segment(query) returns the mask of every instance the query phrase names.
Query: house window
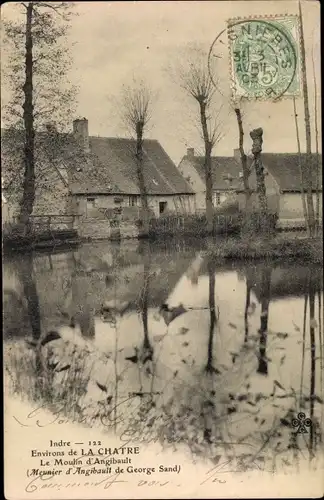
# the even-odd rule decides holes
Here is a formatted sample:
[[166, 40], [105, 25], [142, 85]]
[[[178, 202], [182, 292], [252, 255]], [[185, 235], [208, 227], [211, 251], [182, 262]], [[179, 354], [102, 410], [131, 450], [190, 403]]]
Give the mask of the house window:
[[87, 209], [92, 209], [96, 207], [96, 198], [87, 198]]
[[159, 214], [160, 214], [164, 213], [167, 207], [167, 202], [165, 201], [163, 202], [159, 202]]
[[218, 205], [220, 205], [221, 201], [221, 197], [219, 192], [215, 192], [214, 195], [215, 203], [216, 207]]
[[137, 206], [138, 204], [139, 197], [136, 195], [132, 195], [130, 196], [129, 197], [129, 206]]

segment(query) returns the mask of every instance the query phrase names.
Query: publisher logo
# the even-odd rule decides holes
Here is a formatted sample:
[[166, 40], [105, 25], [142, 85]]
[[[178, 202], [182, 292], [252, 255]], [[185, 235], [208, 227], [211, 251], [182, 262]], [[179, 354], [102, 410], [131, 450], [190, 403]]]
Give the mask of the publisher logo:
[[292, 426], [297, 428], [297, 433], [304, 433], [302, 434], [308, 433], [307, 428], [312, 426], [312, 423], [310, 418], [306, 418], [306, 417], [305, 413], [302, 412], [298, 413], [297, 418], [292, 419]]

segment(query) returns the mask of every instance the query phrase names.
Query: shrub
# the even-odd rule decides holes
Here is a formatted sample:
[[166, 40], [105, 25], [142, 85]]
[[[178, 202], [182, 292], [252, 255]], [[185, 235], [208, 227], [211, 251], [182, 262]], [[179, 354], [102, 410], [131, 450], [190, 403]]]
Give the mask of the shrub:
[[278, 217], [277, 213], [269, 213], [265, 215], [259, 211], [254, 211], [247, 213], [241, 213], [240, 218], [240, 229], [242, 235], [250, 235], [261, 234], [270, 236], [276, 232], [276, 228]]
[[[172, 236], [177, 236], [181, 235], [190, 236], [203, 236], [207, 234], [207, 221], [205, 213], [199, 213], [195, 214], [185, 214], [181, 215], [173, 214], [162, 215], [159, 219], [150, 219], [150, 236], [155, 236], [160, 234]], [[213, 220], [214, 234], [230, 234], [238, 231], [240, 224], [240, 218], [239, 213], [229, 214], [216, 211], [215, 210]]]

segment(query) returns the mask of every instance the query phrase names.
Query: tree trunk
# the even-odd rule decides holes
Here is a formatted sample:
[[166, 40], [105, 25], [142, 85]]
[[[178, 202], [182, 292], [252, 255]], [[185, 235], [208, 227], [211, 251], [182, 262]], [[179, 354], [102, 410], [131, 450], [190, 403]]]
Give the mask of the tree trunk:
[[249, 185], [249, 170], [247, 164], [247, 157], [244, 151], [244, 133], [242, 119], [241, 111], [239, 108], [235, 108], [235, 112], [236, 114], [239, 132], [239, 146], [241, 161], [243, 175], [243, 179], [245, 198], [245, 208], [247, 213], [250, 209], [250, 201], [251, 193]]
[[302, 162], [300, 143], [299, 130], [298, 125], [298, 121], [297, 119], [298, 117], [296, 109], [296, 104], [295, 97], [293, 97], [294, 116], [295, 118], [296, 135], [297, 145], [298, 155], [299, 167], [301, 182], [301, 194], [303, 210], [306, 228], [309, 232], [308, 223], [308, 219], [304, 188], [305, 184], [305, 181], [304, 176], [305, 178]]
[[306, 141], [306, 169], [307, 189], [307, 193], [306, 197], [307, 201], [309, 235], [313, 237], [315, 230], [315, 218], [312, 188], [312, 167], [311, 138], [311, 132], [310, 119], [308, 95], [307, 76], [306, 64], [305, 45], [303, 27], [303, 23], [301, 7], [301, 3], [299, 1], [300, 32], [301, 52], [301, 69], [303, 86], [304, 108], [305, 131]]
[[212, 166], [211, 154], [212, 152], [212, 142], [210, 141], [207, 124], [206, 109], [206, 105], [205, 101], [199, 101], [200, 109], [200, 115], [204, 141], [205, 151], [204, 165], [205, 171], [206, 193], [206, 208], [207, 230], [208, 234], [213, 232], [213, 201], [212, 197], [213, 193]]
[[149, 226], [148, 203], [147, 194], [146, 189], [143, 168], [143, 139], [144, 123], [140, 121], [136, 124], [136, 150], [137, 170], [137, 174], [139, 185], [141, 201], [142, 213], [141, 220], [142, 226], [140, 232], [141, 236], [147, 236], [149, 232]]
[[253, 141], [252, 148], [252, 152], [254, 156], [254, 165], [256, 173], [257, 191], [259, 199], [259, 203], [260, 209], [262, 216], [266, 216], [268, 212], [267, 200], [265, 183], [264, 170], [261, 158], [262, 147], [263, 139], [262, 140], [263, 133], [263, 129], [261, 128], [251, 130], [250, 135]]
[[35, 197], [35, 169], [34, 146], [34, 138], [35, 134], [34, 129], [33, 104], [33, 47], [32, 30], [33, 8], [32, 2], [29, 2], [27, 7], [26, 22], [25, 57], [25, 80], [23, 88], [24, 97], [23, 110], [23, 117], [25, 133], [24, 156], [24, 161], [25, 169], [24, 173], [23, 190], [19, 219], [23, 225], [26, 232], [30, 230], [30, 215], [32, 214]]
[[315, 137], [316, 159], [316, 197], [315, 220], [315, 234], [318, 235], [320, 227], [320, 189], [319, 185], [320, 179], [320, 163], [318, 138], [319, 138], [318, 126], [317, 107], [317, 83], [315, 71], [314, 55], [312, 54], [313, 73], [314, 85], [314, 117]]

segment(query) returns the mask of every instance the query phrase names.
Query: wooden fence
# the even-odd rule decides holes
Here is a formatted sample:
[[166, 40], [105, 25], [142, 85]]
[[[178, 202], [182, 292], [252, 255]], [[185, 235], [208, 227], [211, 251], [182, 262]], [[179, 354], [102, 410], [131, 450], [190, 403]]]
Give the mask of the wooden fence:
[[[199, 236], [205, 234], [207, 231], [207, 222], [206, 217], [203, 213], [202, 215], [174, 215], [150, 220], [150, 231], [152, 234], [189, 235], [195, 235]], [[213, 217], [213, 230], [214, 234], [229, 234], [233, 233], [239, 229], [239, 220], [238, 216], [233, 214], [227, 215], [220, 214]]]
[[[34, 215], [30, 216], [30, 222], [33, 232], [37, 233], [44, 232], [48, 232], [62, 230], [70, 230], [74, 228], [79, 215], [60, 215], [52, 214], [50, 215]], [[13, 217], [13, 225], [18, 224], [18, 217]]]

